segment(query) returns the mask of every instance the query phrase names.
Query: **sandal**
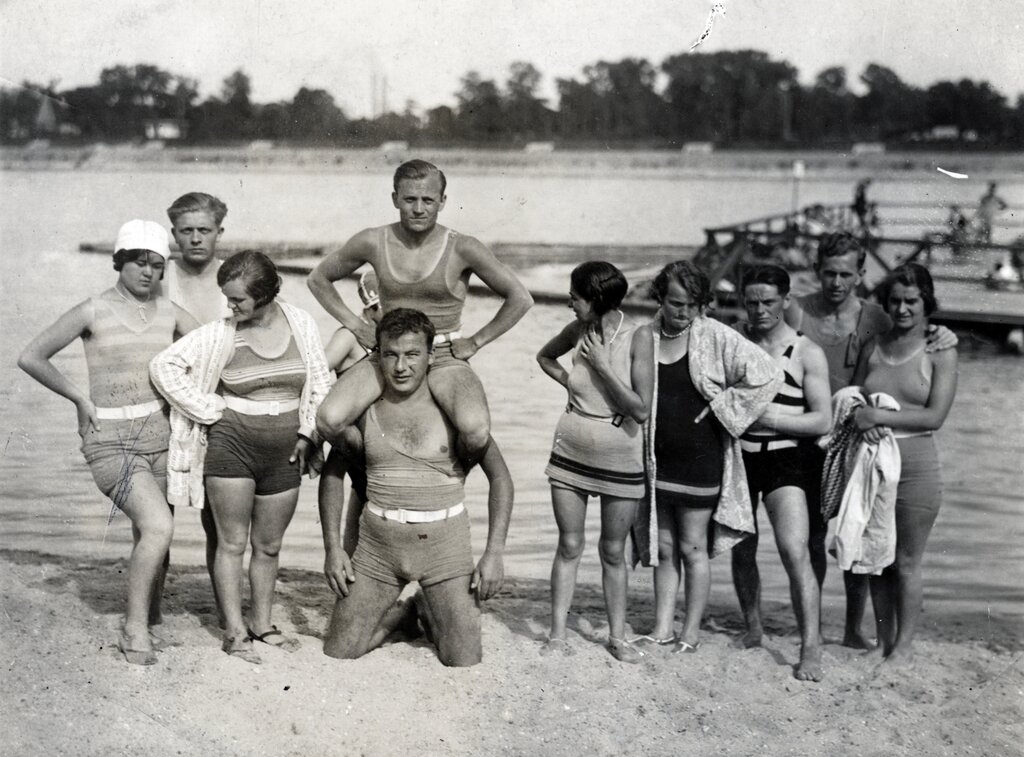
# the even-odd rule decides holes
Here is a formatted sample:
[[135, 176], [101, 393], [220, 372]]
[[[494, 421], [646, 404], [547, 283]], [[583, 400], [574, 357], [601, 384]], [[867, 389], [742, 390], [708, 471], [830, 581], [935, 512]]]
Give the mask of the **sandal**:
[[673, 654], [677, 653], [690, 654], [696, 653], [700, 646], [700, 642], [698, 640], [694, 645], [680, 639], [675, 647], [672, 651]]
[[137, 665], [148, 666], [156, 664], [158, 660], [156, 653], [152, 648], [147, 650], [141, 650], [132, 648], [129, 636], [123, 630], [118, 637], [117, 648], [124, 656], [128, 663]]
[[271, 626], [272, 629], [262, 634], [256, 634], [252, 629], [247, 629], [248, 639], [252, 641], [257, 641], [283, 650], [290, 653], [301, 649], [301, 644], [297, 638], [286, 635], [275, 626]]
[[223, 651], [230, 656], [237, 657], [251, 664], [261, 664], [262, 660], [253, 647], [252, 640], [244, 636], [238, 636], [234, 637], [225, 637], [222, 646]]
[[660, 638], [650, 635], [641, 635], [629, 640], [629, 643], [639, 646], [646, 646], [650, 645], [667, 646], [675, 644], [679, 641], [679, 637], [675, 635], [665, 638]]
[[622, 662], [632, 664], [638, 664], [646, 654], [634, 647], [628, 640], [609, 637], [607, 647], [613, 657]]

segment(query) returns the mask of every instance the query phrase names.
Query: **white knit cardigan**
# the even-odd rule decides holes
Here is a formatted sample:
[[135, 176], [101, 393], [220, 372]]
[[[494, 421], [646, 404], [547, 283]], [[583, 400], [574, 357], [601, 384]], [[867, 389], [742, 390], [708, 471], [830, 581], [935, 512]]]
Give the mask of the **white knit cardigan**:
[[[230, 318], [206, 324], [188, 334], [154, 357], [150, 364], [150, 373], [154, 384], [171, 405], [167, 495], [169, 504], [202, 508], [204, 504], [203, 477], [208, 427], [222, 418], [224, 400], [215, 393], [223, 369], [234, 354], [235, 323]], [[331, 387], [333, 377], [328, 367], [318, 329], [310, 313], [278, 300], [290, 326], [306, 369], [306, 379], [300, 397], [299, 417], [300, 423], [299, 434], [309, 438], [318, 448], [321, 441], [315, 430], [316, 411]]]

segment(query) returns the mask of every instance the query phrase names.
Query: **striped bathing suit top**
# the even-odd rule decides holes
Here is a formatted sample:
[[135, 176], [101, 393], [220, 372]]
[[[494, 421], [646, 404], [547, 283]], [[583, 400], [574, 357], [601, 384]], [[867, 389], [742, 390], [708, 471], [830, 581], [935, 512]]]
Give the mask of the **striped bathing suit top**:
[[[795, 416], [802, 415], [806, 409], [806, 402], [803, 389], [802, 381], [797, 381], [790, 369], [790, 365], [798, 340], [807, 339], [801, 332], [797, 332], [797, 339], [788, 345], [781, 356], [776, 361], [783, 370], [784, 376], [784, 382], [779, 391], [772, 400], [766, 412], [771, 412], [777, 415], [786, 415]], [[746, 431], [741, 437], [741, 442], [754, 443], [764, 443], [786, 440], [797, 441], [792, 437], [764, 429]]]
[[221, 372], [221, 388], [229, 394], [257, 401], [290, 400], [299, 398], [305, 383], [307, 372], [293, 334], [289, 338], [288, 345], [282, 354], [276, 357], [265, 357], [255, 352], [237, 331], [234, 342], [234, 355]]
[[162, 399], [150, 380], [149, 363], [156, 354], [172, 344], [175, 325], [174, 307], [167, 299], [159, 298], [152, 301], [157, 305], [145, 324], [142, 320], [126, 321], [115, 312], [111, 303], [99, 297], [91, 298], [94, 309], [94, 318], [87, 335], [83, 335], [83, 345], [89, 373], [89, 397], [96, 406], [109, 408], [140, 404]]

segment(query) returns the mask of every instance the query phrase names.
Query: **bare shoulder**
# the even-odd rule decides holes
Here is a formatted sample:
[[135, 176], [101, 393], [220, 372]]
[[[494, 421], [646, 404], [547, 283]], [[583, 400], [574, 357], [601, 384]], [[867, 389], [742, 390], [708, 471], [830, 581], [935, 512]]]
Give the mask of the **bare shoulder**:
[[955, 368], [958, 363], [958, 350], [954, 347], [947, 349], [926, 353], [926, 357], [931, 360], [932, 364], [937, 367], [945, 369], [948, 368]]
[[478, 264], [496, 264], [500, 262], [490, 248], [475, 237], [454, 232], [457, 236], [455, 240], [455, 251], [469, 268], [473, 268]]
[[327, 256], [348, 262], [369, 262], [370, 255], [378, 249], [381, 231], [381, 227], [364, 228], [351, 237], [345, 244], [330, 251]]

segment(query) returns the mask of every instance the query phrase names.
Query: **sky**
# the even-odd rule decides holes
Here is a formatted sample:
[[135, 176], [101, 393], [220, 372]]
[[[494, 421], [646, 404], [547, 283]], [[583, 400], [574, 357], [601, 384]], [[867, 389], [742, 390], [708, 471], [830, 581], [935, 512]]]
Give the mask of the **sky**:
[[[507, 0], [60, 0], [0, 0], [0, 84], [11, 87], [25, 80], [68, 88], [96, 83], [101, 69], [117, 64], [151, 63], [171, 72], [197, 79], [202, 97], [219, 94], [223, 78], [242, 68], [252, 79], [254, 101], [290, 100], [300, 86], [327, 89], [350, 117], [374, 114], [374, 81], [386, 83], [387, 107], [400, 111], [409, 99], [422, 109], [452, 103], [461, 78], [469, 69], [503, 83], [511, 61], [531, 61], [544, 75], [542, 93], [556, 106], [554, 78], [579, 77], [585, 64], [642, 56], [657, 65], [670, 55], [682, 53], [701, 35], [713, 3], [705, 0]], [[725, 9], [700, 51], [756, 49], [795, 65], [806, 83], [827, 66], [846, 65], [851, 84], [869, 61], [889, 67], [908, 83], [924, 87], [943, 79], [986, 79], [1013, 103], [1024, 88], [1024, 4], [1019, 0], [718, 0]]]

